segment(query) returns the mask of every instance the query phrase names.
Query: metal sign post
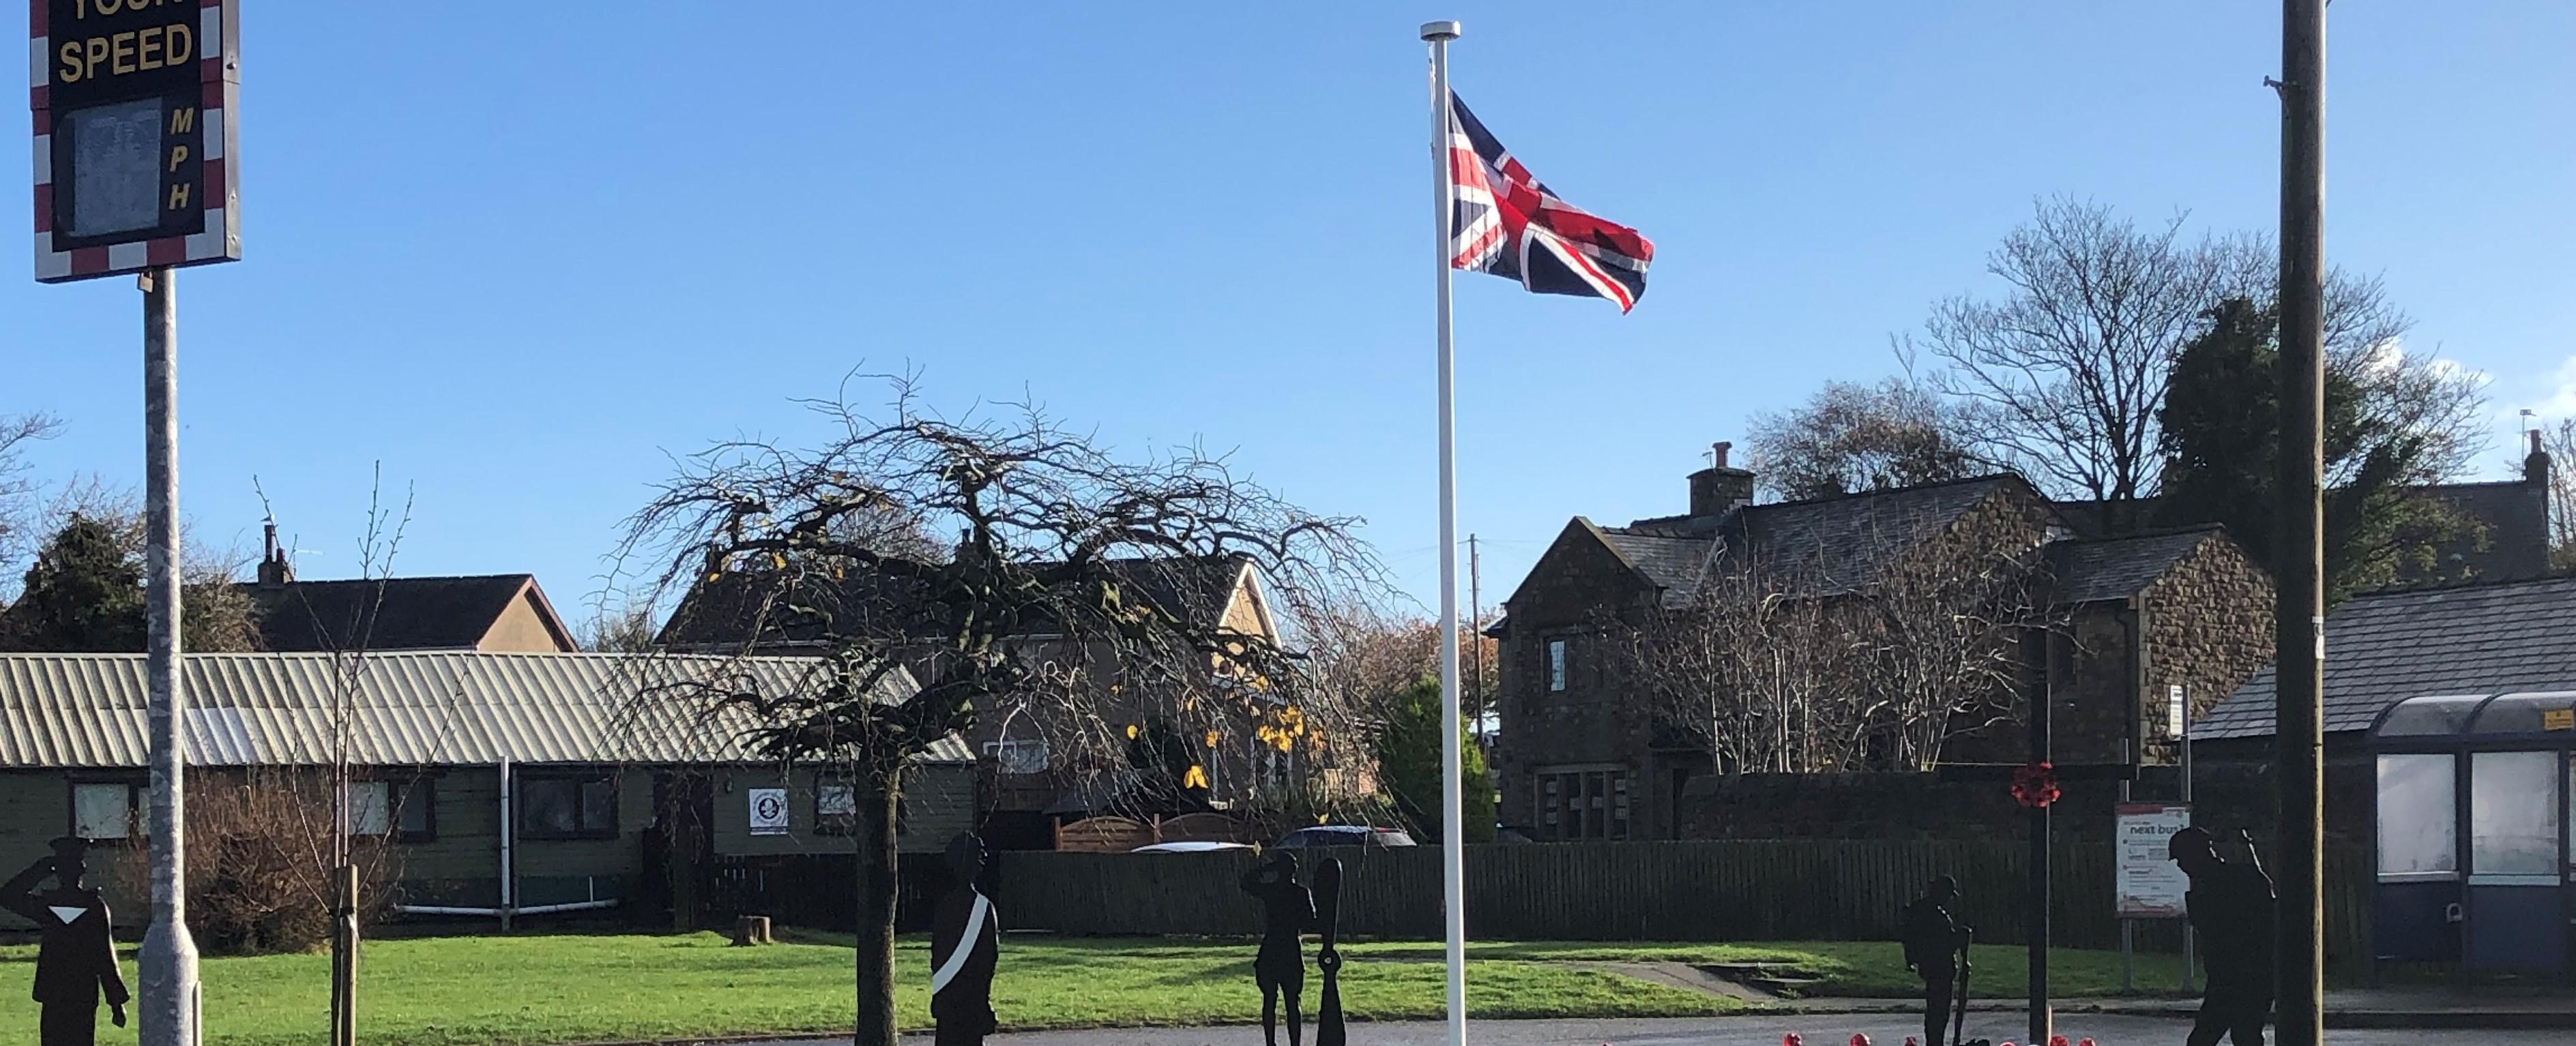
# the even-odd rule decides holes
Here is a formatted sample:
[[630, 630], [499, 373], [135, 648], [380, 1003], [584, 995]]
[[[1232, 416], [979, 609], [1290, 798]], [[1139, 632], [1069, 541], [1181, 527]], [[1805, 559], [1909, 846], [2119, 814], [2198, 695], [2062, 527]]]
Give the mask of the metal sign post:
[[34, 276], [43, 283], [137, 273], [144, 304], [148, 652], [147, 675], [151, 791], [148, 819], [153, 917], [140, 953], [139, 1039], [143, 1046], [194, 1046], [200, 1040], [198, 954], [184, 917], [184, 690], [179, 675], [182, 648], [177, 473], [175, 268], [239, 258], [238, 193], [235, 177], [238, 0], [37, 0], [30, 4], [30, 102], [34, 140]]

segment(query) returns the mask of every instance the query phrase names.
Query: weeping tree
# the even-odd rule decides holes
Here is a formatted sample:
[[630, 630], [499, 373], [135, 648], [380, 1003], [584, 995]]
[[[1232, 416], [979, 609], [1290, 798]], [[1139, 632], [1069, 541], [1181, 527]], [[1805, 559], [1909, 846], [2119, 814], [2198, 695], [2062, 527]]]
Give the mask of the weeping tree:
[[[738, 439], [691, 456], [628, 523], [619, 555], [677, 605], [664, 637], [689, 637], [673, 647], [734, 658], [793, 650], [817, 656], [801, 671], [693, 671], [645, 691], [648, 701], [691, 708], [701, 722], [743, 723], [736, 736], [768, 759], [834, 765], [850, 778], [856, 799], [858, 1044], [892, 1046], [896, 815], [906, 768], [932, 746], [988, 715], [1046, 740], [1054, 774], [1089, 785], [1136, 786], [1140, 775], [1179, 759], [1183, 787], [1264, 795], [1297, 779], [1282, 767], [1328, 765], [1341, 737], [1356, 737], [1346, 696], [1321, 684], [1294, 647], [1295, 621], [1385, 583], [1376, 557], [1352, 532], [1357, 520], [1314, 515], [1230, 470], [1226, 460], [1189, 449], [1126, 460], [1028, 404], [950, 421], [923, 407], [909, 378], [887, 378], [891, 402], [874, 411], [838, 399], [805, 403], [828, 423], [832, 435], [812, 450]], [[1219, 617], [1224, 595], [1249, 571], [1283, 628]], [[923, 542], [923, 534], [956, 535], [953, 546]]]

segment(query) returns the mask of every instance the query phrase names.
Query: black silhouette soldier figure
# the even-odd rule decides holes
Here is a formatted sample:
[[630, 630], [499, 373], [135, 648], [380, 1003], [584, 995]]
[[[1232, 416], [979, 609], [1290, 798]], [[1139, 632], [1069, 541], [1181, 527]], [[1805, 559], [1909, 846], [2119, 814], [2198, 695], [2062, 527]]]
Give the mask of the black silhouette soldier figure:
[[1951, 1011], [1972, 930], [1956, 923], [1951, 910], [1959, 896], [1959, 885], [1953, 876], [1941, 875], [1933, 881], [1927, 894], [1910, 904], [1904, 912], [1902, 946], [1907, 967], [1919, 973], [1925, 984], [1925, 1046], [1943, 1046], [1945, 1026], [1951, 1023]]
[[1293, 852], [1275, 849], [1265, 861], [1244, 874], [1241, 888], [1259, 900], [1265, 909], [1265, 931], [1253, 968], [1263, 996], [1263, 1024], [1266, 1046], [1277, 1046], [1276, 1029], [1280, 996], [1285, 993], [1290, 1045], [1298, 1046], [1302, 1043], [1300, 1001], [1305, 974], [1299, 935], [1316, 919], [1312, 894], [1297, 879], [1298, 868]]
[[951, 840], [945, 857], [954, 885], [935, 905], [931, 946], [932, 984], [931, 1010], [937, 1046], [980, 1046], [998, 1025], [990, 1003], [998, 949], [998, 921], [990, 900], [974, 888], [987, 857], [981, 839], [963, 832]]
[[2249, 832], [2238, 829], [2236, 860], [2221, 858], [2213, 835], [2195, 826], [2179, 831], [2169, 841], [2169, 855], [2191, 879], [2185, 905], [2206, 974], [2205, 995], [2195, 1025], [2187, 1040], [2190, 1046], [2214, 1046], [2224, 1034], [2237, 1046], [2262, 1046], [2274, 994], [2275, 886], [2261, 867]]
[[[39, 924], [41, 935], [31, 997], [41, 1005], [40, 1046], [90, 1046], [95, 1040], [96, 1010], [103, 993], [116, 1027], [126, 1026], [125, 1004], [131, 998], [119, 970], [111, 938], [108, 908], [97, 890], [84, 887], [86, 841], [69, 837], [51, 840], [54, 856], [40, 859], [0, 887], [0, 906]], [[56, 888], [39, 894], [32, 887], [48, 874], [56, 880]]]

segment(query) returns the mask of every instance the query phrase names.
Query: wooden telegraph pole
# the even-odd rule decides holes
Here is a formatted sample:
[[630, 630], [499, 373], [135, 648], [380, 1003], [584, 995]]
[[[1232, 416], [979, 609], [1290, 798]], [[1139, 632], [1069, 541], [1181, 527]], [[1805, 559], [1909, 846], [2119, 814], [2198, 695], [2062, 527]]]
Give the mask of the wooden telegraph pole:
[[2284, 0], [2282, 79], [2274, 83], [2282, 105], [2279, 290], [2281, 395], [2278, 509], [2281, 524], [2278, 562], [2276, 736], [2280, 780], [2277, 1040], [2283, 1046], [2315, 1046], [2322, 1041], [2322, 716], [2325, 639], [2322, 582], [2322, 178], [2325, 0]]

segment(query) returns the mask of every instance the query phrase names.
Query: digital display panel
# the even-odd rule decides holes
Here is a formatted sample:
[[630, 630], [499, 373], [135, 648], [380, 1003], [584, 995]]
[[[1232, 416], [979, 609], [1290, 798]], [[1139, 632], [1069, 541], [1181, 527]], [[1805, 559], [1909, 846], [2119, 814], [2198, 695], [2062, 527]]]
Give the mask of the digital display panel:
[[162, 202], [161, 124], [163, 107], [157, 98], [97, 106], [66, 114], [57, 132], [68, 137], [72, 159], [69, 234], [75, 237], [100, 236], [151, 228], [159, 224]]
[[31, 93], [37, 144], [37, 279], [50, 282], [169, 266], [233, 260], [239, 256], [231, 112], [237, 81], [236, 0], [36, 0], [31, 19], [32, 57], [39, 86]]

